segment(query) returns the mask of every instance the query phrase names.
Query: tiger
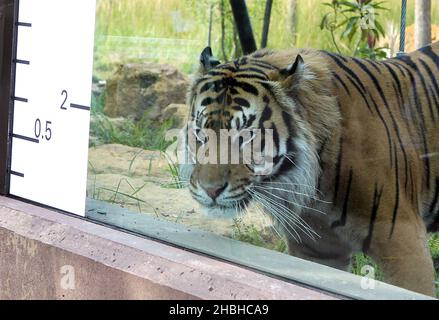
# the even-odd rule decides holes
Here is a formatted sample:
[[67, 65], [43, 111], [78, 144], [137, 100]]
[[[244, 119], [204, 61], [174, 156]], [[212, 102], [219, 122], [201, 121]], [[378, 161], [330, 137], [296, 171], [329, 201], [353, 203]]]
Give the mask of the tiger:
[[193, 156], [188, 137], [196, 137], [195, 148], [200, 148], [207, 142], [199, 133], [208, 129], [219, 134], [222, 129], [248, 130], [259, 129], [262, 142], [268, 129], [272, 131], [273, 163], [270, 173], [256, 174], [257, 164], [190, 161], [180, 165], [181, 180], [187, 182], [189, 192], [211, 217], [237, 217], [253, 204], [258, 206], [272, 219], [273, 224], [285, 240], [288, 254], [348, 272], [354, 253], [365, 253], [376, 262], [383, 274], [383, 281], [422, 294], [435, 296], [433, 261], [427, 244], [428, 234], [439, 230], [439, 42], [408, 54], [380, 61], [347, 56], [323, 50], [311, 49], [259, 50], [231, 61], [220, 62], [208, 47], [202, 51], [198, 68], [188, 89], [187, 104], [190, 111], [184, 130], [186, 136], [182, 148]]

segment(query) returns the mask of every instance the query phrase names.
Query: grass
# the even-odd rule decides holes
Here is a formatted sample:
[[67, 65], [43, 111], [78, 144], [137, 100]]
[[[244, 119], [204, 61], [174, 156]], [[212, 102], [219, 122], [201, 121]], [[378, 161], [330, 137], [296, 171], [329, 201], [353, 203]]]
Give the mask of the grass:
[[233, 229], [232, 235], [231, 237], [236, 240], [252, 244], [256, 246], [262, 247], [273, 250], [283, 253], [287, 252], [286, 244], [285, 241], [272, 233], [264, 232], [252, 224], [248, 225], [243, 223], [241, 219], [237, 218], [233, 220], [232, 230]]
[[[144, 61], [151, 61], [167, 63], [175, 66], [187, 73], [193, 72], [197, 66], [198, 56], [202, 49], [207, 45], [210, 1], [204, 0], [98, 0], [97, 7], [95, 41], [95, 66], [94, 75], [99, 79], [107, 79], [120, 63]], [[268, 47], [273, 48], [306, 47], [330, 50], [334, 50], [329, 32], [320, 30], [320, 22], [327, 9], [322, 4], [329, 0], [297, 0], [297, 11], [296, 32], [294, 36], [289, 30], [288, 6], [289, 0], [278, 0], [274, 2], [268, 42]], [[259, 43], [262, 31], [264, 0], [246, 0], [248, 6], [257, 43]], [[380, 20], [385, 27], [389, 23], [399, 27], [400, 15], [400, 0], [387, 0], [384, 5], [390, 10], [381, 13]], [[217, 56], [221, 53], [220, 36], [221, 32], [217, 6], [215, 7], [212, 31], [212, 46]], [[432, 23], [439, 24], [439, 2], [432, 0]], [[408, 1], [408, 7], [407, 26], [414, 23], [414, 1]], [[229, 27], [225, 32], [230, 35], [233, 31]]]
[[172, 142], [165, 139], [166, 132], [173, 127], [173, 120], [168, 120], [160, 123], [146, 119], [136, 121], [129, 119], [124, 119], [117, 125], [101, 114], [94, 114], [95, 120], [91, 123], [90, 130], [90, 135], [96, 137], [98, 141], [94, 143], [105, 144], [112, 143], [145, 149], [146, 150], [159, 150], [164, 151]]

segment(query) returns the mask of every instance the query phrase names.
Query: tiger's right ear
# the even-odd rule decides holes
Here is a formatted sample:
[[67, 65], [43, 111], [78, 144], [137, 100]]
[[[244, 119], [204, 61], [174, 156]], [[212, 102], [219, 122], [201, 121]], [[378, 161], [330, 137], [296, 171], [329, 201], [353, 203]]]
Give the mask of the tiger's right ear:
[[211, 47], [206, 47], [202, 52], [200, 56], [200, 65], [199, 72], [200, 74], [204, 74], [208, 72], [211, 69], [220, 64], [219, 60], [213, 56]]

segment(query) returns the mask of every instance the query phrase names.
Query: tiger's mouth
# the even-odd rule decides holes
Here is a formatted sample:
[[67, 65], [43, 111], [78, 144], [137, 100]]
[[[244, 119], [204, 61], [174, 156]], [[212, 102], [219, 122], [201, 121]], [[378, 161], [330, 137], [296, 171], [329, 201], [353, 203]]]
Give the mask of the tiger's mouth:
[[207, 205], [201, 203], [203, 209], [203, 213], [207, 216], [213, 218], [218, 218], [231, 219], [236, 218], [240, 216], [245, 213], [247, 208], [252, 200], [250, 196], [251, 195], [247, 195], [240, 200], [234, 201], [224, 202], [220, 204], [216, 203], [217, 202]]

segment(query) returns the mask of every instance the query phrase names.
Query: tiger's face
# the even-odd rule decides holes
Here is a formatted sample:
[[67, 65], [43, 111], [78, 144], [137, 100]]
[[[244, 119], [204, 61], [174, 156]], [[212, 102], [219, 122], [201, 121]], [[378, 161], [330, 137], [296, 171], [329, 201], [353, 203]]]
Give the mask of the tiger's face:
[[184, 147], [192, 162], [181, 167], [182, 178], [187, 181], [191, 196], [205, 207], [207, 214], [216, 217], [233, 217], [240, 213], [252, 199], [269, 192], [269, 188], [283, 173], [294, 169], [301, 147], [301, 125], [293, 99], [288, 99], [282, 87], [282, 81], [289, 81], [289, 85], [293, 85], [295, 74], [301, 71], [303, 61], [299, 55], [294, 63], [282, 70], [250, 56], [225, 64], [220, 64], [212, 57], [209, 47], [201, 55], [201, 71], [191, 87], [188, 98], [191, 110], [191, 114], [186, 127]]

